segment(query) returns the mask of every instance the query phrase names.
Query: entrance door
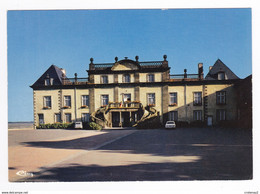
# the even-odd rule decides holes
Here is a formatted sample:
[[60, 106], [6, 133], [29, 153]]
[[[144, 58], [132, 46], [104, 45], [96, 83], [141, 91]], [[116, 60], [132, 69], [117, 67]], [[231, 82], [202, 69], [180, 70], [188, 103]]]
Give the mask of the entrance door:
[[125, 127], [129, 127], [130, 125], [130, 113], [128, 112], [122, 112], [122, 126]]
[[213, 120], [212, 116], [208, 116], [207, 119], [207, 124], [208, 126], [212, 126], [212, 122]]
[[112, 112], [112, 127], [119, 127], [120, 119], [120, 113], [118, 112]]

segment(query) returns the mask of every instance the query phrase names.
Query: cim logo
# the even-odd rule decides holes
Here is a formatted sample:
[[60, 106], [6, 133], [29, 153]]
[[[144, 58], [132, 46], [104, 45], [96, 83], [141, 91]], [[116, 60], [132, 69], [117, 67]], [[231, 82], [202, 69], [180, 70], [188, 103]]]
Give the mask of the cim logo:
[[19, 176], [26, 177], [33, 177], [33, 173], [29, 173], [23, 170], [22, 170], [20, 172], [19, 170], [16, 174]]

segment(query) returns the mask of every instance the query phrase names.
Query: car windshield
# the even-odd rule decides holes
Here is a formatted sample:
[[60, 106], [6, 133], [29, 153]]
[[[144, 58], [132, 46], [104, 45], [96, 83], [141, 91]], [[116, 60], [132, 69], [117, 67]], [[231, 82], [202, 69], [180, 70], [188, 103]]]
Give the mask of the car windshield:
[[168, 121], [167, 124], [174, 124], [174, 121]]

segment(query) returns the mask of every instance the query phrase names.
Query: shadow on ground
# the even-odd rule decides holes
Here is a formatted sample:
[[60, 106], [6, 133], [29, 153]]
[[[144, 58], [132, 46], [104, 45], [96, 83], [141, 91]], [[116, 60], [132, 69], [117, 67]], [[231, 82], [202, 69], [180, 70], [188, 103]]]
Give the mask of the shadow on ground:
[[26, 181], [33, 182], [56, 181], [60, 181], [64, 182], [69, 181], [78, 181], [76, 182], [85, 181], [161, 181], [184, 180], [244, 180], [252, 178], [250, 168], [244, 168], [240, 169], [234, 168], [229, 164], [224, 165], [219, 163], [213, 168], [209, 166], [204, 166], [202, 162], [197, 162], [193, 163], [148, 163], [135, 165], [119, 166], [109, 166], [105, 167], [93, 165], [89, 166], [84, 166], [75, 164], [71, 164], [66, 167], [59, 167], [43, 169], [42, 173], [34, 173], [34, 178], [26, 179]]
[[[200, 155], [197, 151], [201, 152], [199, 148], [206, 147], [202, 150], [214, 150], [217, 146], [221, 152], [225, 152], [225, 149], [230, 148], [230, 149], [248, 147], [252, 152], [252, 132], [248, 130], [225, 129], [193, 128], [182, 128], [184, 129], [168, 130], [161, 129], [155, 130], [141, 130], [120, 139], [102, 147], [99, 149], [105, 150], [118, 151], [118, 152], [126, 150], [131, 153], [140, 154], [148, 154], [168, 156], [181, 155]], [[71, 140], [55, 141], [22, 142], [25, 145], [31, 147], [49, 148], [58, 149], [77, 149], [86, 150], [98, 144], [99, 141], [105, 139], [109, 140], [110, 133], [111, 132], [106, 133], [94, 136], [79, 138]], [[201, 154], [204, 155], [203, 151]]]
[[[60, 167], [45, 168], [39, 173], [35, 173], [34, 177], [30, 179], [26, 179], [26, 181], [145, 181], [174, 180], [245, 180], [252, 179], [252, 135], [251, 131], [245, 130], [228, 129], [184, 128], [186, 129], [166, 130], [141, 130], [100, 148], [98, 150], [103, 152], [116, 153], [144, 154], [155, 156], [196, 156], [200, 160], [189, 162], [171, 162], [167, 161], [154, 163], [150, 162], [145, 162], [137, 164], [111, 166], [109, 163], [105, 166], [91, 165], [86, 166], [75, 163]], [[92, 137], [80, 138], [72, 140], [62, 141], [24, 142], [28, 146], [61, 149], [81, 149], [85, 150], [89, 148], [99, 141], [99, 139], [109, 134], [103, 134]]]

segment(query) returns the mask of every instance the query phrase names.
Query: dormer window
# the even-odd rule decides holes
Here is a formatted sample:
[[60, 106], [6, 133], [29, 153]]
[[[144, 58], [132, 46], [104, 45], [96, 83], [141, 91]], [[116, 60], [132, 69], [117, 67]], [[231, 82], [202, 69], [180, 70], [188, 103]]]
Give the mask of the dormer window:
[[53, 85], [53, 78], [50, 78], [48, 73], [45, 79], [45, 86], [48, 86]]
[[130, 74], [127, 74], [123, 75], [123, 83], [129, 83], [130, 81]]
[[48, 86], [53, 85], [53, 78], [48, 78], [50, 79], [45, 79], [45, 85]]
[[218, 80], [225, 80], [225, 73], [223, 72], [219, 72], [218, 75]]
[[45, 79], [45, 85], [48, 86], [50, 85], [50, 79]]

